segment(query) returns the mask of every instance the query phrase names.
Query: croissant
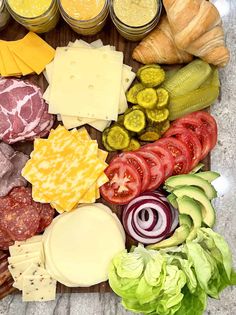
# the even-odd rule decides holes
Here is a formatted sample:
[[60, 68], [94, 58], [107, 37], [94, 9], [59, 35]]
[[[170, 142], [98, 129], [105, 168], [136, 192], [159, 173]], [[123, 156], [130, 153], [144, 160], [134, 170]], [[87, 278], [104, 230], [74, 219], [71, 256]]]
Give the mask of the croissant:
[[174, 40], [178, 48], [199, 57], [207, 62], [217, 66], [224, 66], [228, 63], [230, 56], [229, 51], [225, 46], [224, 39], [224, 35], [221, 18], [217, 9], [211, 2], [204, 0], [163, 0], [163, 2], [174, 38]]
[[145, 38], [141, 42], [134, 50], [132, 56], [134, 59], [144, 64], [149, 64], [153, 63], [166, 64], [187, 63], [191, 61], [193, 57], [189, 53], [179, 50], [175, 44], [168, 21], [166, 16], [163, 16], [160, 22], [156, 28]]

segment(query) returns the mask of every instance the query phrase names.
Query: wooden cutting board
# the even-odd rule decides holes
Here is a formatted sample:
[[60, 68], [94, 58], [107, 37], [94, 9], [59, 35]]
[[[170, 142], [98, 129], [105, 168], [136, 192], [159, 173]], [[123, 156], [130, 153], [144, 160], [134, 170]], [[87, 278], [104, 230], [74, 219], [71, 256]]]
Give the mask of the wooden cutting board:
[[[75, 41], [75, 39], [80, 38], [90, 43], [95, 40], [100, 38], [106, 46], [108, 44], [115, 46], [117, 50], [124, 52], [124, 63], [133, 67], [134, 72], [140, 67], [140, 64], [132, 59], [132, 52], [138, 43], [131, 42], [121, 37], [110, 20], [109, 19], [102, 32], [95, 36], [87, 37], [83, 37], [76, 33], [61, 19], [56, 28], [47, 33], [40, 36], [49, 43], [54, 48], [67, 45], [70, 41]], [[17, 23], [11, 20], [7, 28], [0, 33], [0, 39], [5, 40], [17, 40], [22, 38], [28, 31], [23, 27]], [[85, 293], [92, 292], [109, 292], [111, 290], [107, 282], [106, 282], [87, 288], [69, 288], [59, 284], [57, 291], [61, 293], [81, 292]], [[32, 75], [24, 78], [40, 86], [44, 92], [48, 85], [42, 73], [41, 75]], [[32, 151], [33, 144], [28, 142], [29, 143], [19, 143], [14, 145], [15, 149], [22, 151], [28, 154]], [[100, 148], [103, 148], [101, 138], [101, 133], [92, 128], [93, 127], [85, 126], [93, 139], [97, 139]], [[0, 287], [0, 298], [12, 292], [6, 285], [8, 291], [4, 291], [4, 287]], [[117, 206], [112, 206], [113, 211], [120, 217], [121, 213], [121, 207]], [[210, 159], [208, 156], [204, 161], [206, 170], [210, 168]], [[127, 236], [127, 248], [129, 248], [134, 242]], [[110, 205], [101, 199], [97, 201], [102, 202], [110, 207]], [[108, 161], [112, 158], [114, 154], [109, 154]], [[171, 68], [169, 67], [165, 69]]]

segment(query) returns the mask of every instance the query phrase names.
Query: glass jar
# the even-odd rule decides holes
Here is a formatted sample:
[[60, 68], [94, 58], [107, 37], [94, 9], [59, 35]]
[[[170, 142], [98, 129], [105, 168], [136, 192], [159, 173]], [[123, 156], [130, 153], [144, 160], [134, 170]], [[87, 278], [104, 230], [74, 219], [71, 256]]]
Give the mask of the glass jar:
[[4, 0], [0, 0], [0, 31], [4, 29], [6, 26], [10, 18], [10, 15], [7, 10], [4, 3]]
[[[148, 0], [138, 0], [132, 3], [135, 6], [136, 12], [134, 12], [134, 7], [131, 6], [131, 1], [126, 0], [126, 2], [121, 0], [110, 0], [110, 14], [111, 18], [119, 33], [125, 38], [131, 41], [138, 41], [142, 39], [152, 30], [153, 30], [158, 23], [159, 22], [162, 10], [162, 0], [153, 0], [153, 3]], [[150, 6], [151, 2], [153, 4], [153, 8], [145, 9], [145, 3]]]
[[16, 0], [4, 0], [8, 10], [13, 18], [19, 23], [29, 30], [38, 33], [44, 33], [49, 31], [55, 28], [60, 16], [56, 0], [47, 1], [47, 0], [40, 2], [40, 0], [28, 0], [24, 6], [20, 4], [20, 0], [14, 1]]
[[88, 36], [89, 35], [94, 35], [101, 31], [105, 24], [109, 13], [109, 0], [104, 0], [96, 1], [90, 0], [86, 2], [81, 0], [58, 0], [58, 4], [60, 12], [63, 18], [70, 26], [74, 31], [82, 35]]

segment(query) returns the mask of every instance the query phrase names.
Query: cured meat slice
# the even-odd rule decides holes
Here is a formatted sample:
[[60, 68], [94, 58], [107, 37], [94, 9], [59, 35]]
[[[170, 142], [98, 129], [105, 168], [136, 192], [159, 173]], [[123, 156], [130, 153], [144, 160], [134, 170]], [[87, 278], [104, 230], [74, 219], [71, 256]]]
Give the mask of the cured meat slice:
[[8, 145], [3, 143], [0, 143], [0, 197], [6, 196], [14, 187], [22, 186], [26, 186], [27, 182], [25, 178], [21, 175], [21, 172], [26, 163], [29, 158], [28, 156], [21, 152], [15, 151]]
[[23, 141], [28, 138], [36, 136], [43, 131], [44, 125], [46, 129], [48, 124], [45, 125], [45, 119], [48, 122], [51, 115], [47, 113], [47, 106], [43, 98], [39, 87], [26, 81], [10, 78], [0, 80], [0, 118], [1, 122], [0, 131], [0, 139], [10, 144], [19, 141]]
[[10, 246], [14, 244], [14, 242], [9, 235], [9, 234], [0, 228], [0, 249], [5, 250], [7, 250], [9, 247]]
[[18, 202], [13, 204], [13, 207], [5, 209], [5, 211], [0, 211], [0, 225], [3, 230], [8, 232], [11, 238], [15, 241], [22, 241], [35, 235], [39, 226], [40, 217], [38, 212], [33, 205], [26, 205], [20, 202]]
[[6, 156], [4, 157], [11, 158], [12, 155], [14, 154], [15, 150], [9, 145], [3, 142], [1, 142], [0, 145], [0, 151]]
[[39, 211], [40, 219], [39, 226], [37, 232], [38, 233], [40, 233], [44, 231], [46, 227], [50, 225], [53, 219], [55, 214], [55, 210], [48, 204], [44, 204], [36, 203], [37, 204], [37, 208]]

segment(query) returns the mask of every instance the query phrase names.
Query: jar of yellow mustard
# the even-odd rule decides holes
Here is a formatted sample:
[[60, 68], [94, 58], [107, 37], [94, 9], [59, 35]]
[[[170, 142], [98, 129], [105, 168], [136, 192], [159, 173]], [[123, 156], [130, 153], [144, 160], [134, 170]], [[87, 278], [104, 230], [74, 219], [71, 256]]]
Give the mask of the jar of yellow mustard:
[[4, 29], [6, 26], [10, 18], [10, 15], [7, 10], [4, 3], [4, 0], [0, 0], [0, 31]]
[[160, 19], [162, 8], [162, 0], [110, 0], [110, 12], [111, 18], [119, 33], [125, 38], [132, 41], [136, 41], [140, 40], [146, 36], [158, 23]]
[[6, 5], [8, 10], [11, 15], [17, 22], [21, 24], [29, 30], [38, 33], [44, 33], [49, 31], [53, 29], [56, 25], [59, 19], [60, 14], [58, 8], [56, 0], [5, 0]]
[[70, 26], [74, 31], [80, 34], [85, 35], [94, 35], [101, 31], [101, 30], [105, 24], [107, 18], [109, 13], [109, 3], [108, 5], [109, 0], [58, 0], [59, 9], [63, 18]]

